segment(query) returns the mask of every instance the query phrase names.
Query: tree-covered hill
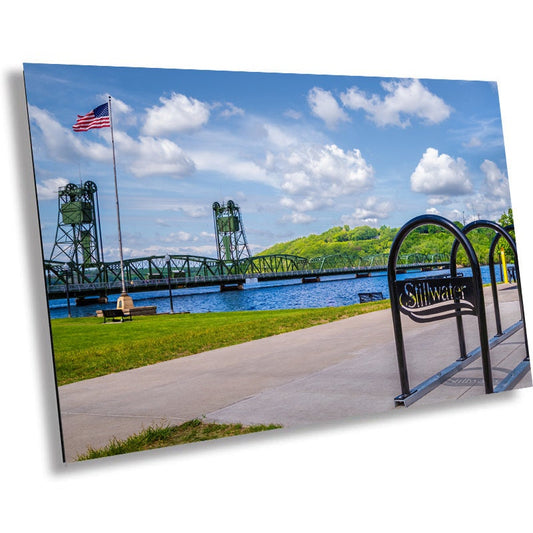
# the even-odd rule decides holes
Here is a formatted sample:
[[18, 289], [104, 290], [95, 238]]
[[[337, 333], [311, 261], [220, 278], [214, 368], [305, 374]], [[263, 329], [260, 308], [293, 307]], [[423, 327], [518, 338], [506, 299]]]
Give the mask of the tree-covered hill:
[[[291, 254], [309, 258], [330, 255], [343, 254], [360, 258], [380, 254], [388, 254], [394, 238], [399, 229], [386, 226], [382, 226], [378, 229], [367, 226], [360, 226], [352, 228], [346, 225], [333, 227], [321, 234], [313, 234], [290, 241], [276, 244], [257, 255], [278, 254]], [[453, 240], [452, 234], [437, 226], [432, 225], [419, 227], [408, 236], [404, 242], [400, 251], [401, 255], [418, 253], [430, 255], [440, 253], [449, 254]], [[480, 228], [469, 233], [468, 237], [472, 243], [482, 264], [486, 264], [494, 233], [491, 229]], [[500, 217], [500, 223], [512, 223], [512, 210]], [[461, 247], [458, 254], [458, 263], [467, 264], [466, 255]], [[455, 224], [460, 228], [464, 226], [457, 220]]]

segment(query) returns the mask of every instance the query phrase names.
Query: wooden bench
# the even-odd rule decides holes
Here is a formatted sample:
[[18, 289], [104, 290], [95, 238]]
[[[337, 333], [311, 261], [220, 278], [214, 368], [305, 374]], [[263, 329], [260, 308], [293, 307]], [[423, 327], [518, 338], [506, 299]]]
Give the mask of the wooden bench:
[[383, 300], [384, 298], [382, 292], [372, 292], [368, 293], [358, 293], [360, 303], [367, 303], [369, 302]]
[[142, 306], [138, 307], [133, 307], [128, 310], [125, 314], [125, 317], [129, 316], [130, 317], [134, 316], [151, 315], [155, 315], [157, 307], [155, 306]]
[[102, 312], [104, 320], [104, 323], [106, 323], [106, 319], [110, 318], [114, 322], [118, 321], [123, 322], [125, 318], [132, 320], [131, 316], [129, 315], [124, 314], [123, 310], [121, 309], [103, 309]]

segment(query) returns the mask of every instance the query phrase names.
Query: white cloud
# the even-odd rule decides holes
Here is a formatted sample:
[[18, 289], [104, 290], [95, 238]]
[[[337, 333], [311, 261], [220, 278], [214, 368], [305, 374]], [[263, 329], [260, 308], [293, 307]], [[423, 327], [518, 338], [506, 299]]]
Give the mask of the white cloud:
[[[137, 116], [134, 112], [133, 108], [121, 100], [114, 97], [112, 97], [111, 104], [111, 109], [113, 124], [114, 128], [115, 128], [127, 125], [135, 125], [137, 122]], [[102, 94], [97, 96], [97, 99], [103, 101], [108, 99], [108, 94]]]
[[194, 162], [197, 169], [201, 171], [210, 171], [227, 174], [231, 178], [242, 181], [254, 181], [273, 184], [273, 179], [263, 167], [258, 163], [254, 161], [245, 159], [239, 153], [233, 153], [232, 148], [224, 152], [208, 151], [199, 150], [190, 152], [191, 157]]
[[294, 224], [307, 224], [312, 222], [317, 219], [308, 214], [304, 213], [291, 213], [293, 214], [283, 216], [282, 221], [286, 222], [290, 222]]
[[315, 87], [309, 91], [307, 99], [312, 112], [316, 116], [322, 119], [325, 123], [327, 127], [332, 129], [336, 127], [339, 122], [344, 121], [349, 121], [348, 115], [344, 112], [330, 92], [317, 87]]
[[470, 215], [471, 219], [479, 217], [491, 220], [498, 220], [501, 215], [510, 208], [511, 204], [510, 199], [510, 194], [507, 176], [499, 169], [495, 163], [489, 160], [485, 160], [480, 167], [485, 175], [484, 185], [482, 190], [469, 199], [465, 204], [466, 210]]
[[431, 147], [426, 150], [411, 177], [411, 189], [415, 192], [419, 192], [431, 195], [463, 195], [472, 192], [472, 184], [469, 178], [465, 161], [461, 158], [454, 159], [446, 154], [439, 154], [437, 150]]
[[388, 93], [382, 100], [379, 95], [368, 96], [354, 86], [341, 95], [341, 100], [345, 107], [354, 110], [363, 109], [372, 121], [379, 126], [394, 125], [404, 128], [410, 125], [410, 116], [417, 117], [430, 124], [436, 124], [448, 118], [452, 109], [439, 97], [432, 93], [417, 80], [403, 81], [382, 82], [382, 87]]
[[182, 255], [194, 255], [207, 257], [216, 258], [217, 253], [215, 244], [208, 244], [204, 245], [186, 246], [180, 246], [174, 249], [168, 251], [171, 253]]
[[170, 243], [178, 241], [180, 242], [197, 241], [198, 237], [193, 236], [191, 233], [183, 231], [177, 231], [179, 232], [174, 232], [167, 235], [161, 238], [161, 242]]
[[286, 169], [276, 166], [289, 150], [296, 150], [299, 146], [311, 144], [323, 144], [324, 134], [296, 122], [288, 126], [282, 123], [274, 123], [268, 118], [249, 114], [234, 128], [205, 128], [196, 134], [194, 139], [187, 148], [187, 153], [194, 162], [197, 170], [203, 172], [208, 172], [232, 181], [255, 182], [276, 188], [280, 187], [282, 173]]
[[493, 198], [502, 199], [509, 201], [510, 197], [509, 184], [507, 176], [499, 169], [495, 163], [489, 160], [484, 160], [480, 167], [485, 175], [485, 183], [487, 191], [487, 195]]
[[483, 194], [477, 194], [465, 202], [465, 211], [467, 215], [467, 221], [470, 221], [479, 218], [491, 220], [498, 220], [502, 214], [508, 210], [510, 206], [509, 202], [503, 198], [496, 199], [494, 198], [490, 198]]
[[448, 196], [444, 195], [439, 195], [441, 196], [436, 196], [428, 198], [428, 204], [433, 206], [436, 205], [444, 205], [449, 203], [450, 202], [450, 198]]
[[[177, 144], [167, 139], [156, 139], [152, 137], [141, 137], [137, 140], [131, 137], [121, 130], [114, 129], [114, 135], [120, 164], [128, 167], [133, 175], [139, 177], [145, 177], [151, 175], [169, 175], [173, 177], [181, 177], [192, 174], [195, 169], [194, 162]], [[98, 131], [99, 135], [107, 139], [107, 145], [95, 142], [88, 141], [84, 134], [76, 133], [64, 127], [48, 112], [30, 105], [30, 116], [32, 121], [42, 133], [42, 138], [50, 157], [59, 161], [79, 161], [85, 159], [112, 164], [112, 158], [109, 128]]]
[[195, 218], [204, 218], [211, 214], [209, 208], [203, 204], [199, 205], [188, 204], [186, 205], [182, 205], [177, 208], [184, 212], [188, 217]]
[[220, 112], [220, 116], [226, 118], [228, 118], [234, 116], [244, 116], [245, 113], [243, 109], [238, 107], [233, 104], [229, 102], [225, 104], [226, 107]]
[[428, 214], [438, 215], [441, 213], [436, 208], [432, 207], [431, 208], [427, 208], [425, 212]]
[[[165, 191], [152, 200], [149, 205], [150, 210], [156, 212], [162, 212], [166, 211], [183, 213], [190, 218], [203, 218], [211, 216], [210, 205], [190, 203], [180, 203], [180, 201], [167, 191]], [[136, 196], [129, 199], [128, 203], [129, 209], [145, 210], [147, 206], [145, 198]], [[164, 219], [158, 218], [156, 222], [160, 225], [165, 226], [171, 226]]]
[[121, 131], [115, 131], [115, 140], [122, 165], [127, 165], [130, 171], [134, 176], [142, 178], [155, 175], [162, 175], [180, 178], [192, 174], [195, 170], [194, 162], [178, 145], [169, 139], [148, 137], [141, 137], [137, 140]]
[[69, 182], [69, 180], [62, 178], [53, 178], [45, 180], [40, 183], [37, 183], [37, 190], [38, 196], [40, 200], [57, 200], [58, 196], [58, 188], [66, 186]]
[[83, 134], [73, 132], [72, 130], [61, 125], [51, 113], [35, 106], [29, 105], [29, 113], [31, 122], [35, 124], [42, 133], [42, 141], [49, 155], [53, 158], [60, 161], [78, 161], [83, 158], [86, 158], [97, 161], [111, 161], [111, 148], [102, 144], [89, 141]]
[[[216, 258], [216, 249], [215, 245], [193, 245], [185, 246], [181, 244], [174, 246], [170, 243], [163, 243], [161, 244], [152, 244], [145, 246], [139, 246], [133, 247], [123, 246], [124, 258], [146, 257], [153, 256], [163, 256], [168, 253], [172, 255], [194, 255]], [[115, 261], [119, 259], [119, 252], [118, 247], [104, 247], [104, 252], [106, 261]]]
[[375, 226], [379, 225], [382, 220], [387, 218], [394, 209], [394, 204], [390, 201], [371, 196], [372, 197], [367, 198], [363, 205], [356, 208], [354, 212], [350, 215], [344, 215], [341, 217], [342, 223], [352, 226], [366, 225]]
[[[269, 163], [273, 173], [281, 176], [280, 188], [284, 194], [280, 201], [281, 206], [292, 210], [293, 214], [315, 211], [334, 205], [334, 200], [369, 188], [373, 185], [374, 168], [366, 162], [357, 149], [346, 152], [335, 145], [318, 146], [314, 145], [304, 145], [285, 153], [271, 156]], [[301, 217], [288, 218], [292, 221], [302, 221]]]
[[466, 148], [473, 150], [480, 148], [487, 149], [503, 146], [503, 140], [501, 122], [499, 116], [494, 118], [482, 119], [471, 118], [468, 124], [458, 129], [452, 129], [448, 132], [457, 139], [461, 141], [461, 144]]
[[372, 185], [374, 172], [372, 166], [365, 161], [359, 150], [355, 149], [346, 152], [335, 145], [316, 146], [306, 145], [285, 154], [280, 155], [277, 159], [277, 166], [282, 172], [281, 189], [290, 195], [315, 196], [321, 198], [334, 198], [368, 188]]
[[172, 93], [171, 98], [160, 97], [161, 106], [154, 106], [147, 110], [147, 117], [141, 132], [147, 135], [156, 137], [173, 133], [186, 132], [190, 132], [199, 129], [208, 122], [210, 113], [208, 104], [202, 102], [196, 99], [177, 93]]
[[463, 143], [464, 145], [465, 146], [471, 148], [478, 147], [482, 146], [482, 142], [479, 137], [473, 135], [467, 143]]
[[334, 200], [321, 197], [292, 198], [285, 196], [281, 198], [280, 203], [281, 206], [291, 209], [298, 213], [300, 213], [317, 210], [327, 206], [330, 206], [334, 204]]
[[284, 112], [284, 116], [295, 120], [299, 120], [302, 116], [302, 113], [299, 112], [293, 109], [288, 109], [288, 110]]
[[266, 122], [263, 126], [266, 132], [268, 141], [276, 147], [284, 148], [297, 143], [297, 139], [286, 131], [279, 127], [275, 125]]
[[461, 204], [456, 204], [460, 197], [445, 196], [428, 197], [429, 208], [425, 211], [429, 213], [437, 210], [435, 206], [439, 206], [443, 216], [452, 220], [463, 220], [467, 223], [480, 218], [491, 220], [497, 220], [510, 206], [510, 198], [508, 180], [504, 172], [499, 169], [495, 163], [489, 160], [485, 160], [480, 167], [485, 176], [483, 183], [476, 187], [476, 192], [461, 198]]

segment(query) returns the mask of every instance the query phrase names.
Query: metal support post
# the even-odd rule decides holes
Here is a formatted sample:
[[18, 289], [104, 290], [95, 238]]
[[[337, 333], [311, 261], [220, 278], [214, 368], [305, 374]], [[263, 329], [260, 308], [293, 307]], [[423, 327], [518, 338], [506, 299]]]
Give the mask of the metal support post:
[[165, 259], [167, 266], [167, 275], [168, 285], [170, 304], [171, 314], [174, 314], [173, 301], [171, 282], [171, 271], [170, 258], [169, 254], [165, 254]]

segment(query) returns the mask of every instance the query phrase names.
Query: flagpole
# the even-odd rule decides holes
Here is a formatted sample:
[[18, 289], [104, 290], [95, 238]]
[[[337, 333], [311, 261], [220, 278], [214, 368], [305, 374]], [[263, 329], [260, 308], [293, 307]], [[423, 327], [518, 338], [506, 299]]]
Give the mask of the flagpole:
[[117, 179], [116, 167], [115, 148], [114, 141], [113, 124], [111, 108], [111, 97], [109, 94], [108, 100], [110, 124], [111, 134], [111, 139], [113, 158], [114, 182], [115, 189], [116, 207], [117, 216], [118, 234], [119, 245], [120, 261], [120, 265], [122, 288], [122, 296], [127, 295], [125, 284], [124, 268], [123, 251], [121, 229], [120, 216], [119, 203]]

